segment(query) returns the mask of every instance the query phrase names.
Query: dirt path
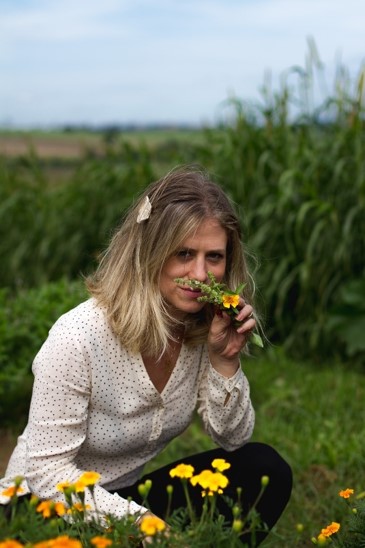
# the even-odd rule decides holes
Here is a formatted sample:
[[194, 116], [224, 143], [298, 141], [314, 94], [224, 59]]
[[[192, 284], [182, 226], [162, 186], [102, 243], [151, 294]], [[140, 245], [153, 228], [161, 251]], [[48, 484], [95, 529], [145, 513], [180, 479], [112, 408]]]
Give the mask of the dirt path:
[[0, 477], [3, 477], [10, 456], [15, 446], [17, 437], [16, 434], [6, 431], [0, 431]]

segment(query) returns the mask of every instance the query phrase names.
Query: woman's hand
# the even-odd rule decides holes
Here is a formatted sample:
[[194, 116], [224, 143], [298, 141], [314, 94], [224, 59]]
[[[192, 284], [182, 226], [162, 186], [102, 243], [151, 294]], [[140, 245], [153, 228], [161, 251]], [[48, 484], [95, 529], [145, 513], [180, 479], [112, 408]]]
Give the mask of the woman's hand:
[[239, 367], [239, 355], [241, 351], [248, 342], [251, 332], [256, 327], [256, 322], [253, 316], [253, 309], [251, 305], [245, 303], [241, 296], [239, 306], [241, 308], [237, 316], [235, 316], [234, 320], [242, 323], [238, 327], [234, 325], [230, 316], [224, 312], [218, 312], [213, 319], [208, 336], [208, 349], [210, 360], [212, 365], [218, 372], [224, 376], [229, 377], [233, 376]]

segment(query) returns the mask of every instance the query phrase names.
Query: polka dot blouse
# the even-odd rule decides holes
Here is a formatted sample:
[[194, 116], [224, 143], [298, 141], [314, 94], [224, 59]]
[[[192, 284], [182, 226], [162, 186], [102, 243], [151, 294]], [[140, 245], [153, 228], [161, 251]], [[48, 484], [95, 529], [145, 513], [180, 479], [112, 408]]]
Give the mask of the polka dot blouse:
[[[144, 465], [163, 449], [169, 441], [184, 431], [191, 421], [196, 407], [207, 432], [218, 445], [228, 450], [233, 450], [244, 444], [251, 436], [254, 423], [254, 412], [250, 401], [248, 381], [240, 368], [233, 377], [227, 379], [215, 371], [210, 364], [206, 346], [192, 347], [183, 345], [175, 367], [164, 389], [159, 393], [151, 381], [140, 355], [131, 354], [121, 346], [108, 324], [101, 309], [92, 298], [59, 318], [33, 362], [34, 384], [28, 424], [19, 439], [8, 466], [5, 478], [0, 481], [0, 493], [19, 475], [25, 477], [23, 484], [26, 493], [32, 492], [41, 498], [63, 499], [63, 495], [55, 488], [58, 483], [76, 481], [83, 471], [92, 470], [101, 474], [101, 480], [94, 491], [98, 511], [121, 517], [126, 514], [139, 512], [141, 508], [137, 503], [128, 501], [111, 492], [136, 482], [141, 473]], [[0, 503], [6, 503], [10, 500], [0, 495]], [[87, 500], [88, 504], [93, 505], [93, 500]]]

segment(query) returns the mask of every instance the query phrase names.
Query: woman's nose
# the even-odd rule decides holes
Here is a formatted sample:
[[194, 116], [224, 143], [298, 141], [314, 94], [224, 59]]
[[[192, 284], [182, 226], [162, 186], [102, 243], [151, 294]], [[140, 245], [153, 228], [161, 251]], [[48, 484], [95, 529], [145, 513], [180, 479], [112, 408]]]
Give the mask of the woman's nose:
[[205, 263], [205, 261], [203, 260], [196, 259], [191, 266], [190, 273], [190, 277], [191, 279], [195, 279], [201, 282], [205, 282], [207, 279], [207, 269]]

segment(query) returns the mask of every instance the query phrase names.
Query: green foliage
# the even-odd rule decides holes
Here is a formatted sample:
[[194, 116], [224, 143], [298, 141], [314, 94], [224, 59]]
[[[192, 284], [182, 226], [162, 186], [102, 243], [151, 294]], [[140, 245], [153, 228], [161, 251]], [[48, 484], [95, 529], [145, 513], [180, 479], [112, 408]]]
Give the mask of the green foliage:
[[61, 280], [57, 282], [46, 284], [39, 288], [21, 291], [15, 296], [5, 289], [0, 290], [0, 423], [2, 427], [11, 426], [18, 426], [19, 422], [23, 423], [28, 412], [32, 385], [31, 363], [47, 336], [48, 331], [59, 316], [87, 298], [86, 292], [81, 281], [73, 281]]
[[[64, 277], [74, 278], [93, 269], [113, 230], [138, 192], [173, 165], [188, 162], [199, 163], [210, 170], [241, 210], [244, 239], [249, 252], [258, 258], [259, 267], [252, 263], [258, 290], [258, 302], [269, 339], [284, 346], [294, 356], [321, 360], [336, 357], [364, 362], [364, 345], [360, 339], [363, 328], [363, 312], [355, 306], [347, 307], [345, 295], [353, 281], [364, 280], [365, 232], [365, 184], [364, 77], [361, 73], [354, 89], [343, 67], [339, 68], [332, 95], [317, 107], [312, 100], [316, 74], [322, 82], [321, 65], [312, 43], [306, 69], [295, 68], [289, 70], [278, 93], [265, 84], [261, 104], [250, 107], [237, 100], [230, 102], [231, 122], [199, 133], [199, 138], [158, 141], [154, 137], [149, 145], [147, 134], [141, 141], [113, 140], [100, 152], [87, 153], [78, 168], [62, 183], [47, 179], [40, 160], [32, 153], [16, 161], [0, 161], [0, 287], [8, 287], [13, 291], [23, 287], [32, 287]], [[356, 298], [364, 299], [358, 288]]]
[[[226, 476], [217, 470], [203, 470], [193, 477], [194, 470], [192, 466], [189, 475], [176, 475], [182, 483], [185, 494], [186, 507], [181, 507], [171, 513], [168, 508], [163, 519], [152, 515], [126, 515], [119, 519], [110, 515], [98, 513], [93, 493], [94, 483], [81, 487], [83, 475], [78, 479], [78, 486], [69, 483], [63, 490], [64, 502], [54, 502], [50, 500], [41, 501], [35, 497], [18, 498], [18, 489], [21, 489], [22, 477], [15, 478], [13, 485], [2, 493], [9, 497], [7, 506], [0, 507], [0, 548], [10, 548], [11, 540], [21, 544], [12, 545], [12, 548], [21, 548], [25, 545], [42, 548], [35, 543], [49, 541], [48, 548], [101, 548], [123, 546], [131, 548], [145, 543], [152, 546], [168, 547], [189, 546], [196, 548], [224, 548], [228, 546], [235, 548], [247, 546], [240, 541], [240, 534], [255, 540], [256, 532], [267, 528], [261, 521], [255, 507], [262, 497], [269, 480], [266, 476], [262, 478], [260, 492], [248, 514], [243, 517], [239, 489], [235, 501], [223, 495], [223, 490], [228, 483]], [[204, 496], [202, 510], [199, 514], [194, 510], [187, 486], [189, 481], [203, 493], [211, 489], [210, 494]], [[219, 512], [217, 506], [217, 499], [221, 495], [232, 511], [232, 522], [227, 522]], [[148, 494], [153, 482], [150, 479], [138, 486], [145, 508], [149, 508]], [[170, 484], [169, 497], [173, 492], [173, 488]], [[93, 503], [94, 508], [85, 502], [88, 500]], [[182, 463], [175, 470], [186, 465]], [[218, 493], [218, 482], [221, 488]], [[207, 472], [212, 479], [207, 478]]]

